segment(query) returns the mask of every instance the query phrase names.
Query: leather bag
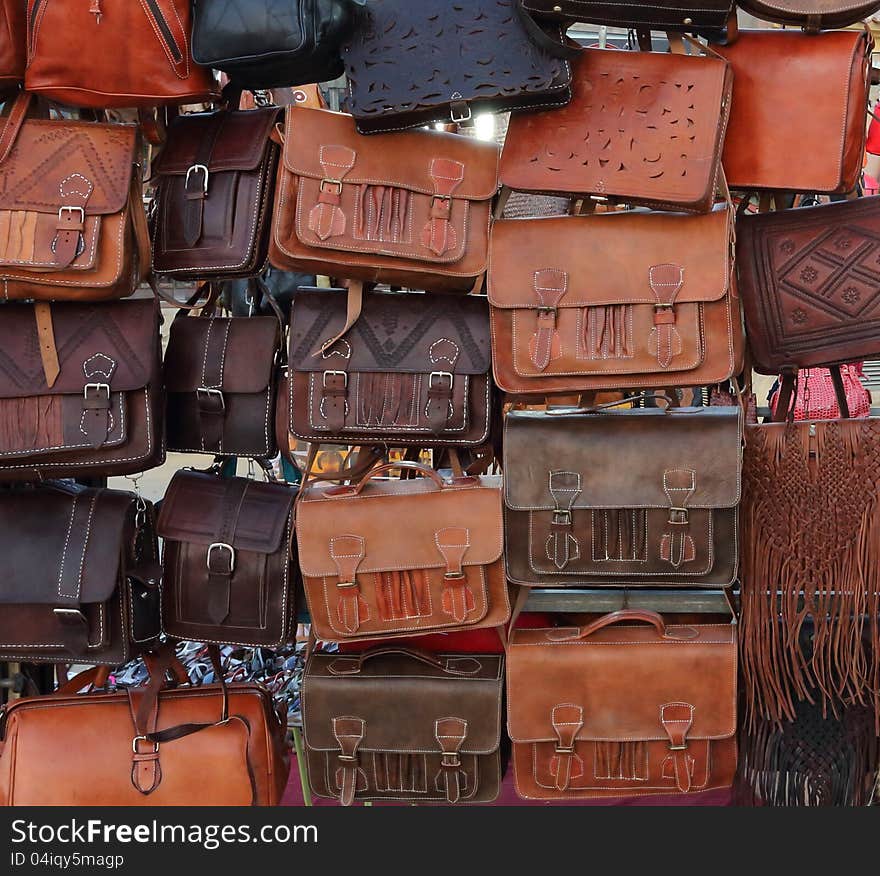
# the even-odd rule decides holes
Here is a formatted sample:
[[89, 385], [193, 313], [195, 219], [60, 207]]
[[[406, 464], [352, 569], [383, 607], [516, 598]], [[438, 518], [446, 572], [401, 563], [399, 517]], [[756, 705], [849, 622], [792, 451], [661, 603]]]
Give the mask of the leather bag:
[[744, 345], [741, 310], [732, 266], [733, 214], [721, 207], [708, 215], [692, 215], [629, 211], [588, 216], [500, 220], [494, 223], [490, 246], [488, 292], [491, 315], [493, 369], [497, 385], [507, 393], [546, 395], [623, 387], [695, 386], [720, 382], [741, 371]]
[[[866, 137], [866, 119], [872, 39], [865, 31], [834, 32], [810, 35], [794, 31], [741, 31], [735, 43], [713, 48], [730, 62], [734, 77], [732, 104], [722, 160], [730, 188], [750, 190], [779, 190], [815, 193], [845, 193], [855, 190], [862, 168]], [[800, 82], [807, 85], [810, 100], [806, 102], [791, 99]]]
[[334, 80], [344, 73], [340, 46], [352, 29], [366, 0], [223, 0], [195, 0], [193, 4], [192, 54], [198, 64], [223, 71], [237, 84], [246, 89], [267, 89]]
[[5, 305], [0, 320], [0, 348], [5, 352], [0, 367], [0, 480], [29, 480], [134, 474], [162, 464], [165, 455], [158, 305], [155, 299], [138, 299], [121, 302]]
[[[785, 375], [779, 382], [779, 386], [769, 398], [769, 407], [775, 421], [789, 418], [794, 420], [833, 419], [841, 416], [833, 374], [828, 368], [804, 369], [797, 376], [796, 389], [787, 409], [780, 410], [780, 395], [785, 402], [783, 386], [785, 382]], [[848, 417], [869, 417], [872, 402], [871, 393], [861, 380], [860, 369], [853, 365], [839, 365]]]
[[72, 4], [63, 0], [28, 0], [28, 51], [25, 84], [27, 89], [70, 106], [101, 109], [115, 107], [145, 107], [206, 102], [217, 96], [219, 90], [210, 72], [192, 62], [190, 44], [190, 0], [97, 0]]
[[651, 611], [621, 609], [581, 626], [517, 631], [512, 634], [507, 663], [508, 723], [517, 793], [528, 800], [584, 799], [698, 792], [731, 787], [736, 770], [737, 658], [735, 624], [673, 624]]
[[163, 631], [172, 638], [238, 645], [277, 648], [291, 641], [296, 631], [296, 564], [293, 549], [293, 505], [297, 490], [281, 484], [265, 483], [245, 478], [222, 478], [200, 471], [178, 471], [170, 483], [159, 515], [158, 532], [164, 541], [164, 590]]
[[282, 162], [275, 199], [269, 259], [275, 268], [440, 291], [470, 291], [486, 267], [491, 201], [498, 189], [498, 147], [494, 144], [430, 129], [368, 138], [359, 136], [350, 115], [298, 106], [287, 113]]
[[14, 90], [23, 82], [26, 60], [26, 32], [27, 25], [26, 6], [23, 0], [1, 0], [0, 5], [0, 54], [0, 94]]
[[179, 278], [220, 279], [256, 275], [266, 266], [271, 210], [279, 148], [270, 137], [281, 109], [275, 107], [247, 110], [225, 109], [212, 112], [177, 116], [169, 127], [167, 142], [155, 166], [158, 206], [153, 229], [153, 269], [156, 274]]
[[345, 806], [364, 799], [451, 804], [493, 802], [499, 793], [503, 771], [500, 751], [503, 672], [502, 655], [432, 655], [422, 651], [380, 645], [359, 655], [313, 653], [307, 664], [303, 681], [303, 723], [310, 784], [315, 795], [337, 799]]
[[732, 76], [729, 63], [717, 56], [585, 49], [574, 62], [572, 102], [563, 108], [512, 114], [500, 164], [501, 182], [512, 189], [542, 194], [589, 195], [662, 209], [706, 212], [713, 208], [731, 96]]
[[152, 505], [133, 493], [59, 482], [0, 491], [0, 528], [5, 572], [0, 585], [0, 660], [123, 665], [156, 643], [160, 634], [161, 576]]
[[[498, 627], [509, 619], [510, 609], [502, 559], [503, 543], [500, 479], [495, 476], [469, 477], [445, 481], [434, 470], [410, 461], [376, 466], [354, 486], [309, 485], [298, 504], [297, 531], [300, 564], [313, 627], [318, 638], [327, 641], [406, 637], [415, 633]], [[395, 468], [422, 474], [421, 479], [375, 480]]]
[[803, 27], [806, 32], [813, 33], [822, 30], [844, 28], [870, 18], [880, 7], [876, 0], [868, 2], [853, 0], [738, 0], [737, 5], [749, 14], [761, 19], [785, 25]]
[[[534, 108], [565, 105], [571, 98], [571, 69], [547, 35], [538, 41], [529, 32], [516, 8], [517, 0], [472, 0], [466, 3], [413, 2], [409, 0], [370, 0], [365, 7], [363, 20], [343, 50], [349, 93], [349, 108], [361, 133], [396, 131], [437, 122], [469, 123], [478, 112], [496, 113], [517, 108]], [[563, 32], [557, 25], [554, 36], [561, 44]]]
[[738, 522], [742, 461], [742, 414], [738, 407], [612, 409], [600, 408], [552, 408], [545, 412], [513, 410], [505, 419], [504, 441], [506, 568], [509, 580], [524, 586], [660, 586], [727, 587], [736, 579], [738, 560]]
[[71, 120], [27, 117], [33, 96], [24, 92], [16, 99], [0, 133], [0, 277], [3, 299], [68, 300], [101, 300], [129, 296], [149, 272], [150, 248], [138, 164], [137, 126]]

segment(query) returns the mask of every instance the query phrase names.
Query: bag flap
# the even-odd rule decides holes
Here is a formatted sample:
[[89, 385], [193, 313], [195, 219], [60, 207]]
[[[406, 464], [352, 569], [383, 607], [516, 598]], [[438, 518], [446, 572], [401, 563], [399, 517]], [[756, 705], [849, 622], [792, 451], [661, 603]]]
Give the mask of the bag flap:
[[358, 573], [411, 569], [443, 568], [447, 564], [436, 542], [438, 532], [445, 529], [467, 529], [468, 547], [464, 554], [463, 566], [487, 565], [500, 559], [503, 549], [502, 506], [499, 476], [484, 476], [468, 480], [468, 484], [445, 487], [441, 490], [433, 483], [424, 479], [370, 481], [359, 496], [328, 485], [313, 486], [307, 491], [299, 505], [297, 533], [300, 564], [303, 574], [310, 577], [338, 576], [338, 568], [331, 554], [331, 540], [340, 536], [352, 536], [363, 539], [364, 555], [357, 568]]
[[9, 155], [0, 165], [0, 210], [8, 210], [56, 213], [63, 205], [82, 207], [88, 215], [119, 213], [127, 203], [136, 156], [137, 127], [133, 125], [111, 124], [62, 120], [26, 119]]
[[354, 163], [344, 177], [344, 183], [393, 186], [428, 195], [434, 194], [435, 186], [431, 176], [432, 163], [440, 158], [462, 164], [463, 178], [453, 191], [453, 199], [488, 200], [494, 196], [498, 187], [498, 147], [494, 144], [455, 134], [431, 130], [418, 130], [363, 136], [357, 132], [352, 116], [319, 109], [299, 107], [288, 111], [284, 149], [284, 166], [290, 173], [319, 180], [336, 174], [325, 170], [321, 165], [322, 147], [344, 147]]
[[279, 323], [276, 317], [188, 317], [174, 319], [171, 326], [164, 368], [166, 388], [171, 392], [195, 392], [200, 386], [214, 386], [211, 376], [205, 374], [207, 349], [223, 350], [219, 359], [222, 369], [222, 391], [232, 393], [259, 393], [267, 389], [272, 380], [280, 341]]
[[686, 739], [726, 739], [736, 731], [736, 686], [737, 670], [736, 627], [732, 623], [689, 626], [668, 625], [666, 639], [650, 625], [606, 627], [585, 639], [561, 640], [565, 629], [518, 630], [513, 633], [508, 659], [508, 732], [513, 742], [545, 742], [558, 740], [551, 721], [554, 706], [569, 705], [582, 708], [583, 725], [577, 733], [577, 740], [644, 741], [669, 739], [660, 720], [661, 705], [676, 703], [693, 706], [693, 724]]
[[[275, 553], [280, 549], [297, 491], [283, 485], [239, 478], [220, 478], [204, 472], [182, 470], [175, 474], [166, 492], [157, 523], [157, 532], [163, 538], [175, 541], [206, 545], [224, 541], [236, 549], [265, 554]], [[224, 535], [224, 527], [232, 523], [234, 528], [232, 536]], [[239, 491], [243, 483], [246, 487], [242, 496]]]
[[94, 304], [76, 303], [57, 303], [50, 305], [60, 371], [52, 388], [47, 386], [40, 351], [34, 306], [17, 303], [2, 306], [0, 325], [0, 398], [53, 395], [82, 394], [86, 383], [108, 383], [114, 392], [126, 392], [144, 388], [150, 381], [159, 354], [158, 305], [154, 299], [131, 299], [123, 301]]
[[127, 551], [123, 542], [128, 518], [135, 500], [134, 494], [122, 491], [90, 488], [66, 482], [36, 488], [0, 492], [0, 549], [4, 558], [4, 573], [0, 582], [0, 604], [47, 604], [61, 607], [108, 601], [117, 586], [120, 561]]
[[491, 306], [501, 308], [537, 307], [541, 302], [535, 289], [550, 278], [565, 289], [557, 307], [579, 307], [622, 303], [655, 305], [657, 298], [651, 284], [658, 282], [660, 266], [666, 274], [670, 265], [680, 269], [681, 287], [675, 296], [675, 303], [719, 301], [730, 287], [731, 213], [723, 206], [708, 214], [692, 215], [637, 211], [618, 212], [590, 216], [500, 220], [494, 223], [489, 250], [488, 296]]
[[[663, 412], [660, 408], [637, 409], [586, 413], [573, 409], [557, 409], [562, 412], [512, 411], [505, 417], [504, 440], [505, 504], [514, 511], [551, 510], [558, 506], [551, 492], [551, 473], [576, 473], [580, 488], [571, 509], [666, 508], [684, 501], [689, 509], [736, 507], [740, 498], [742, 462], [742, 416], [740, 407], [705, 407]], [[690, 498], [681, 499], [682, 476], [689, 478]], [[672, 497], [668, 496], [665, 487], [672, 489]], [[671, 488], [672, 475], [677, 487]]]
[[345, 326], [347, 294], [345, 290], [322, 290], [297, 292], [292, 309], [290, 339], [290, 365], [296, 371], [322, 371], [339, 367], [340, 357], [345, 357], [344, 370], [354, 372], [407, 372], [427, 374], [436, 371], [475, 375], [488, 373], [490, 363], [488, 303], [486, 297], [437, 294], [368, 292], [364, 294], [361, 314], [355, 324], [343, 338], [322, 354], [314, 355], [325, 341], [335, 336]]
[[[281, 111], [279, 106], [249, 110], [219, 111], [178, 116], [170, 126], [166, 145], [157, 163], [156, 172], [161, 175], [184, 174], [195, 164], [205, 164], [210, 172], [255, 170], [263, 160], [272, 129]], [[212, 137], [213, 143], [209, 160], [200, 154]]]
[[307, 665], [303, 685], [304, 730], [307, 746], [312, 750], [332, 751], [340, 748], [333, 732], [332, 717], [359, 717], [365, 721], [365, 734], [359, 751], [439, 752], [435, 721], [454, 716], [467, 722], [466, 734], [460, 752], [473, 754], [486, 754], [496, 751], [500, 743], [503, 670], [503, 657], [495, 655], [437, 655], [440, 660], [462, 671], [454, 674], [407, 656], [393, 654], [371, 657], [354, 675], [336, 673], [357, 668], [357, 657], [344, 657], [338, 654], [313, 654]]
[[[811, 15], [810, 4], [805, 4], [803, 0], [753, 0], [747, 5], [751, 5], [757, 18], [759, 12], [777, 12], [788, 18], [799, 18], [806, 23]], [[822, 19], [828, 19], [841, 14], [862, 12], [858, 17], [864, 17], [875, 4], [868, 2], [853, 2], [853, 0], [822, 0], [821, 4], [815, 4], [815, 14]], [[824, 27], [838, 27], [842, 24], [825, 24]]]

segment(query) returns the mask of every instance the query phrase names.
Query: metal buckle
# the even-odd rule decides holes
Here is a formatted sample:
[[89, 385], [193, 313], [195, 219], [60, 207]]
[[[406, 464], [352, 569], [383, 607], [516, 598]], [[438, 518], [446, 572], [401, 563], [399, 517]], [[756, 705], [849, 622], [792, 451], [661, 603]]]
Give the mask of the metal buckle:
[[456, 753], [450, 752], [443, 752], [441, 759], [441, 767], [456, 768], [461, 766], [460, 756]]
[[[135, 754], [142, 754], [138, 750], [138, 741], [150, 742], [147, 736], [139, 735], [134, 737], [132, 743], [132, 752]], [[152, 743], [154, 747], [152, 753], [155, 754], [159, 752], [159, 742], [153, 741]]]
[[[472, 113], [468, 104], [458, 101], [451, 104], [450, 109], [450, 118], [453, 123], [460, 124], [468, 122], [472, 119]], [[457, 113], [457, 107], [463, 107], [463, 113]]]
[[355, 581], [339, 581], [336, 586], [339, 588], [343, 588], [356, 587], [358, 583]]
[[337, 755], [338, 760], [346, 762], [357, 762], [358, 758], [356, 755], [346, 755], [341, 753]]
[[429, 374], [429, 389], [434, 388], [435, 379], [440, 380], [448, 377], [449, 385], [448, 389], [451, 393], [454, 385], [454, 376], [452, 373], [444, 371], [434, 371]]
[[443, 575], [445, 580], [463, 580], [467, 576], [462, 572], [447, 572]]
[[336, 370], [328, 370], [323, 372], [322, 379], [322, 385], [326, 390], [328, 376], [343, 376], [343, 386], [346, 390], [348, 386], [348, 377], [347, 372]]
[[320, 188], [321, 193], [326, 192], [325, 185], [332, 185], [336, 187], [334, 194], [337, 196], [341, 196], [343, 185], [341, 180], [330, 178], [321, 179]]
[[[689, 525], [689, 516], [688, 509], [683, 507], [670, 506], [669, 512], [668, 524], [673, 525]], [[672, 519], [676, 513], [681, 514], [683, 519]]]
[[74, 617], [84, 623], [86, 623], [87, 619], [81, 610], [77, 609], [58, 607], [52, 609], [55, 615], [62, 615]]
[[185, 189], [189, 190], [189, 181], [192, 174], [197, 173], [202, 173], [204, 178], [202, 189], [202, 193], [206, 194], [208, 189], [209, 173], [208, 167], [203, 164], [194, 164], [187, 169], [185, 180]]
[[63, 214], [66, 213], [79, 212], [80, 225], [83, 225], [85, 221], [85, 213], [84, 208], [77, 206], [69, 206], [65, 205], [60, 207], [58, 211], [58, 219], [61, 220]]
[[572, 521], [572, 513], [570, 510], [560, 509], [554, 509], [552, 521], [553, 525], [562, 526], [570, 526]]
[[216, 388], [198, 387], [196, 391], [197, 395], [197, 399], [203, 396], [207, 396], [209, 398], [216, 395], [220, 400], [221, 410], [225, 411], [225, 399], [222, 391]]
[[682, 751], [687, 749], [687, 743], [680, 745], [674, 745], [670, 744], [669, 749], [671, 751]]
[[90, 389], [95, 391], [96, 396], [97, 395], [105, 394], [109, 401], [110, 391], [110, 386], [106, 383], [91, 383], [85, 383], [83, 393], [84, 398], [88, 398]]
[[235, 551], [233, 547], [226, 543], [217, 542], [210, 545], [207, 552], [206, 563], [209, 572], [213, 572], [211, 565], [211, 558], [213, 550], [225, 550], [229, 552], [229, 566], [228, 573], [231, 574], [235, 568]]
[[570, 745], [572, 746], [567, 747], [559, 745], [555, 746], [555, 754], [568, 754], [570, 755], [574, 753], [574, 744]]

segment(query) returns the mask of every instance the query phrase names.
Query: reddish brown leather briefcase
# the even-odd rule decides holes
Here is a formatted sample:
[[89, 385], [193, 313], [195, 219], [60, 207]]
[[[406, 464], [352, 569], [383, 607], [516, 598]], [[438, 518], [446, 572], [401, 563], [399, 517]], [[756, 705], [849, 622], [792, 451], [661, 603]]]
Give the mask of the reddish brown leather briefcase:
[[23, 0], [4, 0], [0, 5], [0, 94], [13, 90], [20, 85], [24, 77], [27, 41], [26, 7]]
[[526, 799], [578, 799], [684, 793], [731, 787], [736, 770], [737, 658], [735, 624], [671, 624], [652, 611], [622, 610], [601, 617], [583, 626], [513, 631], [507, 662], [508, 731], [513, 744], [513, 762], [517, 792]]

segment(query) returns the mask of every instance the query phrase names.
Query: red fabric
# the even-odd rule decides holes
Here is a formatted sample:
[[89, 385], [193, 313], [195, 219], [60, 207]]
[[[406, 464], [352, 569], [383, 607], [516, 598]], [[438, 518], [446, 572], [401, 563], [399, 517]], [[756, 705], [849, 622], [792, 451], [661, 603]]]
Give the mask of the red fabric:
[[876, 118], [872, 118], [868, 130], [866, 145], [866, 152], [875, 155], [880, 155], [880, 123]]

